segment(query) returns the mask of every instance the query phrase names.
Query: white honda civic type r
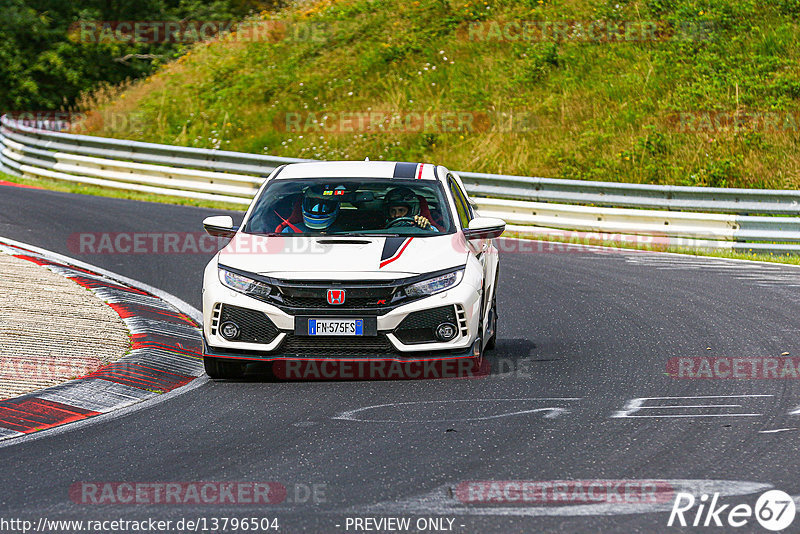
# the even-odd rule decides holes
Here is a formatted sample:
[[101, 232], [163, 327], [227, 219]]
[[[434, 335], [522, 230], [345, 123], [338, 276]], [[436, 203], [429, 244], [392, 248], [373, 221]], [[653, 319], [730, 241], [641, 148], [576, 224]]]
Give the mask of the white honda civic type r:
[[247, 363], [279, 360], [368, 361], [381, 360], [407, 362], [460, 359], [477, 360], [496, 343], [498, 252], [492, 241], [505, 231], [504, 220], [479, 217], [459, 178], [444, 167], [428, 164], [365, 161], [298, 163], [278, 167], [261, 186], [238, 228], [229, 216], [208, 217], [203, 223], [208, 234], [233, 238], [206, 266], [203, 287], [203, 329], [205, 370], [211, 378], [234, 378], [243, 375]]

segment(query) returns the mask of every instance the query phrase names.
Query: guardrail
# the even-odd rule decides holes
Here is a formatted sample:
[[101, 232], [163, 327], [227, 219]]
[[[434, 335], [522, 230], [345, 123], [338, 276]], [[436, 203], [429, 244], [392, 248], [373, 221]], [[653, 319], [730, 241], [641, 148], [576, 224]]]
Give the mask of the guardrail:
[[264, 179], [279, 165], [309, 160], [156, 144], [71, 134], [23, 125], [3, 116], [0, 120], [0, 167], [10, 174], [25, 175], [92, 184], [106, 187], [247, 205]]
[[487, 197], [549, 202], [592, 204], [601, 206], [641, 208], [674, 211], [724, 212], [743, 214], [777, 214], [788, 215], [800, 213], [800, 191], [790, 190], [769, 190], [653, 185], [511, 176], [465, 172], [460, 172], [463, 181], [472, 194]]
[[[625, 240], [626, 236], [653, 236], [665, 239], [672, 245], [706, 248], [723, 248], [778, 253], [800, 253], [800, 218], [788, 216], [800, 214], [800, 190], [759, 190], [666, 186], [556, 179], [458, 172], [467, 190], [483, 213], [504, 218], [513, 232], [546, 236], [571, 231], [596, 234], [598, 240]], [[175, 146], [70, 134], [57, 131], [59, 124], [45, 124], [35, 128], [2, 116], [0, 120], [0, 170], [12, 174], [85, 183], [106, 187], [247, 205], [264, 179], [279, 165], [310, 160]]]

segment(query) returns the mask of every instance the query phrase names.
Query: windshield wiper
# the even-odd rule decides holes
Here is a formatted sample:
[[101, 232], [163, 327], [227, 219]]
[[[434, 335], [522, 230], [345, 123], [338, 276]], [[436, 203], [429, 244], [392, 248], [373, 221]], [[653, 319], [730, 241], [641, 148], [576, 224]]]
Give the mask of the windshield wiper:
[[357, 234], [352, 234], [353, 236], [366, 237], [400, 237], [400, 234], [394, 233], [359, 233]]

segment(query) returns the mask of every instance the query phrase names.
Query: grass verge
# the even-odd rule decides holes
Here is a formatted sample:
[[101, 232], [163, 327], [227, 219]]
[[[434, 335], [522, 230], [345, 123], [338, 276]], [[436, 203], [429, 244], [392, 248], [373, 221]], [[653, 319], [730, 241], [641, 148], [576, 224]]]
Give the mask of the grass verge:
[[[583, 0], [308, 0], [291, 3], [286, 9], [258, 17], [275, 28], [269, 39], [254, 39], [245, 32], [199, 44], [149, 78], [86, 98], [85, 106], [99, 113], [86, 125], [91, 134], [186, 146], [318, 159], [360, 159], [437, 162], [456, 170], [577, 179], [676, 185], [793, 189], [800, 187], [800, 8], [799, 0], [626, 0], [602, 2]], [[607, 31], [589, 35], [587, 28], [598, 23]], [[528, 35], [516, 30], [524, 22], [532, 28]], [[433, 120], [414, 120], [427, 113]]]

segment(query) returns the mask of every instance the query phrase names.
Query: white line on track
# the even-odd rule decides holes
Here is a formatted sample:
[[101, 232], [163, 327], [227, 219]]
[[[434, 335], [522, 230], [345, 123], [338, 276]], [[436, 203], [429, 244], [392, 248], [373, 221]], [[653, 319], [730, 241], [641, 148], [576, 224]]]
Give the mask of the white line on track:
[[514, 407], [514, 411], [491, 415], [460, 418], [422, 419], [405, 418], [381, 419], [370, 418], [359, 415], [369, 410], [402, 408], [402, 415], [407, 414], [407, 407], [414, 405], [449, 404], [456, 403], [467, 403], [476, 404], [481, 407], [485, 407], [491, 403], [503, 403], [512, 402], [518, 404], [522, 403], [541, 402], [578, 401], [582, 398], [518, 398], [508, 399], [487, 398], [483, 399], [472, 399], [460, 400], [456, 399], [425, 401], [401, 402], [367, 406], [343, 412], [333, 417], [334, 420], [377, 423], [426, 423], [478, 421], [538, 413], [545, 413], [544, 418], [553, 419], [570, 411], [562, 406], [556, 406], [540, 407], [520, 410], [518, 405]]

